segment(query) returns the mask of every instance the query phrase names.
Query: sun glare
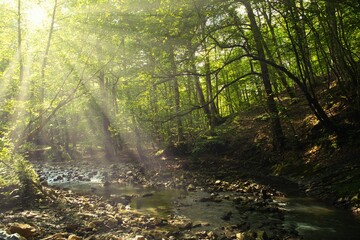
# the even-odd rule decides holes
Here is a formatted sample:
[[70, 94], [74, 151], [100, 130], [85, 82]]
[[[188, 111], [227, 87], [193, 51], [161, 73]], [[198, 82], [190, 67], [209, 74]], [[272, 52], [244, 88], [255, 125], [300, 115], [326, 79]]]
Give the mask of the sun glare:
[[37, 5], [30, 8], [26, 11], [25, 16], [27, 24], [30, 29], [38, 29], [44, 26], [47, 19], [48, 19], [48, 15], [46, 9], [45, 9], [38, 5]]

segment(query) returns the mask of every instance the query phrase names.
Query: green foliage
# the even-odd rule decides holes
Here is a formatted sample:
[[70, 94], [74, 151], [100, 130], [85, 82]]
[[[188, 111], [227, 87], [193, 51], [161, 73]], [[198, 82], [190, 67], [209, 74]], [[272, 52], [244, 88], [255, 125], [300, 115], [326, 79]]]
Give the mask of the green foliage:
[[19, 179], [20, 194], [22, 198], [23, 203], [29, 203], [35, 200], [36, 198], [37, 189], [35, 187], [33, 183], [34, 183], [38, 182], [38, 178], [37, 174], [31, 164], [27, 161], [20, 157], [19, 158], [16, 162], [15, 168], [17, 175], [18, 181]]
[[[17, 189], [18, 195], [23, 203], [27, 204], [31, 203], [34, 199], [37, 191], [35, 188], [33, 183], [38, 181], [36, 172], [35, 171], [30, 163], [24, 159], [21, 155], [17, 154], [13, 151], [14, 147], [6, 137], [3, 137], [0, 141], [0, 149], [1, 147], [0, 156], [0, 189]], [[12, 191], [8, 192], [4, 191], [6, 192], [0, 194], [5, 194], [4, 197], [5, 198], [17, 197], [12, 195]]]
[[[220, 136], [229, 131], [220, 132], [215, 128], [225, 117], [255, 106], [265, 106], [266, 96], [262, 80], [260, 61], [256, 59], [257, 54], [253, 31], [249, 27], [249, 19], [243, 4], [248, 2], [254, 10], [255, 20], [261, 28], [259, 35], [264, 46], [274, 92], [282, 99], [288, 86], [293, 90], [295, 84], [294, 79], [284, 73], [284, 69], [296, 77], [313, 100], [319, 98], [311, 88], [320, 76], [322, 85], [334, 82], [342, 84], [340, 96], [356, 104], [359, 97], [346, 87], [359, 90], [356, 72], [359, 53], [359, 29], [356, 24], [358, 20], [357, 7], [337, 2], [335, 15], [327, 15], [331, 1], [320, 2], [308, 1], [301, 6], [293, 1], [286, 4], [268, 1], [212, 1], [197, 0], [107, 1], [65, 1], [55, 6], [44, 1], [37, 1], [37, 6], [44, 7], [50, 17], [55, 7], [54, 30], [48, 26], [34, 30], [29, 25], [25, 12], [35, 5], [33, 1], [27, 3], [17, 12], [16, 4], [2, 3], [0, 30], [0, 52], [2, 57], [0, 61], [0, 129], [10, 133], [11, 137], [22, 144], [28, 141], [41, 147], [52, 147], [54, 160], [63, 154], [67, 160], [79, 149], [107, 147], [103, 136], [105, 128], [115, 144], [134, 147], [140, 143], [148, 147], [155, 143], [159, 147], [184, 145], [195, 154], [207, 152], [218, 153], [226, 149], [227, 140]], [[263, 114], [256, 119], [271, 122], [270, 114]], [[23, 15], [22, 22], [18, 27], [18, 14]], [[336, 142], [331, 141], [332, 148], [338, 149]], [[210, 129], [217, 134], [203, 134]], [[282, 106], [284, 110], [289, 106]]]
[[3, 136], [0, 140], [0, 150], [1, 148], [0, 155], [0, 187], [8, 186], [14, 184], [19, 184], [19, 180], [16, 173], [15, 168], [11, 170], [10, 166], [14, 166], [13, 165], [15, 161], [12, 156], [12, 150], [11, 152], [12, 147], [8, 140], [4, 137]]
[[192, 157], [195, 157], [202, 154], [206, 154], [217, 155], [226, 152], [228, 144], [226, 140], [223, 137], [219, 136], [204, 136], [197, 139], [196, 139], [192, 147], [191, 152]]

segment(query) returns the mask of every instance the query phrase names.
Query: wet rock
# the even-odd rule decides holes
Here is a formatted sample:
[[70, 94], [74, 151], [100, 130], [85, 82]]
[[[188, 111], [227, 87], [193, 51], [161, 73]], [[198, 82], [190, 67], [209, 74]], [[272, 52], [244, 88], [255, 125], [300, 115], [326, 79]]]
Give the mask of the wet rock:
[[79, 181], [83, 181], [85, 177], [82, 175], [78, 175], [76, 179]]
[[154, 195], [154, 193], [146, 193], [141, 196], [145, 198], [147, 197], [150, 197]]
[[13, 223], [15, 224], [10, 225], [9, 229], [8, 229], [11, 234], [16, 234], [16, 233], [22, 236], [23, 237], [28, 238], [32, 238], [35, 234], [36, 236], [37, 231], [34, 227], [28, 224], [17, 223]]
[[169, 220], [170, 225], [177, 227], [180, 229], [185, 230], [191, 229], [192, 227], [192, 222], [190, 221], [179, 219], [175, 219], [170, 221]]
[[195, 221], [194, 223], [193, 221], [192, 228], [195, 228], [205, 226], [207, 226], [211, 225], [207, 222], [199, 221]]
[[111, 185], [112, 184], [108, 181], [105, 181], [103, 184], [104, 187], [107, 187]]
[[[133, 197], [134, 196], [125, 195], [121, 196], [117, 195], [111, 195], [109, 201], [111, 205], [116, 206], [119, 204], [121, 204], [125, 206], [129, 204], [130, 204], [131, 200]], [[122, 207], [119, 208], [122, 209]]]
[[63, 176], [59, 175], [57, 176], [52, 180], [56, 181], [60, 181], [63, 180]]
[[3, 240], [23, 240], [25, 239], [18, 234], [8, 234], [4, 231], [0, 231], [0, 239]]

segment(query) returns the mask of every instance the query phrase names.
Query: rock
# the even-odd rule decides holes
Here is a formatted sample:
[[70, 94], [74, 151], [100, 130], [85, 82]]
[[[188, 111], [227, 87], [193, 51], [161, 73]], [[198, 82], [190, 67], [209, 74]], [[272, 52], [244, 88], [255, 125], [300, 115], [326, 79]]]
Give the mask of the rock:
[[211, 225], [207, 222], [201, 221], [195, 221], [194, 223], [193, 221], [192, 228], [195, 228], [204, 226], [208, 226]]
[[93, 228], [98, 227], [100, 227], [104, 225], [104, 221], [102, 220], [97, 220], [90, 222], [88, 225], [88, 226]]
[[63, 176], [59, 175], [53, 179], [55, 180], [53, 181], [59, 181], [63, 180]]
[[72, 234], [72, 236], [71, 234], [68, 238], [68, 240], [80, 240], [84, 239], [80, 237]]
[[118, 220], [113, 218], [108, 218], [110, 219], [106, 220], [104, 224], [105, 224], [105, 226], [111, 229], [116, 228], [119, 224]]
[[192, 192], [190, 191], [195, 191], [196, 189], [194, 185], [193, 184], [189, 184], [187, 188], [187, 191]]
[[146, 240], [146, 238], [144, 236], [138, 235], [133, 239], [136, 240]]
[[18, 234], [12, 234], [10, 235], [5, 232], [6, 231], [1, 230], [0, 233], [0, 239], [3, 240], [22, 240], [25, 239]]
[[40, 182], [41, 186], [46, 187], [50, 186], [49, 185], [47, 180], [46, 179]]
[[34, 227], [28, 224], [16, 223], [15, 223], [11, 225], [10, 224], [9, 231], [12, 235], [13, 234], [17, 233], [23, 237], [28, 238], [32, 238], [35, 234], [36, 236], [37, 231]]
[[236, 239], [241, 240], [245, 240], [245, 236], [244, 233], [243, 233], [239, 232], [241, 233], [236, 233]]
[[69, 232], [73, 232], [77, 230], [80, 226], [81, 225], [75, 224], [69, 224], [65, 226], [65, 230]]
[[55, 234], [42, 239], [43, 240], [67, 240], [67, 237], [65, 237], [69, 234], [67, 233], [57, 233]]
[[145, 198], [146, 197], [150, 197], [154, 195], [154, 193], [146, 193], [141, 196]]
[[84, 180], [84, 176], [82, 175], [78, 175], [77, 178], [77, 180], [82, 181]]
[[104, 187], [107, 187], [111, 185], [112, 184], [108, 181], [105, 181], [103, 184]]
[[215, 183], [215, 185], [220, 185], [221, 184], [221, 180], [216, 180]]
[[214, 232], [213, 231], [209, 231], [207, 234], [207, 235], [210, 239], [214, 239], [216, 236]]
[[192, 228], [192, 222], [190, 221], [178, 219], [174, 219], [174, 220], [169, 221], [169, 224], [173, 226], [175, 226], [182, 230], [188, 230]]

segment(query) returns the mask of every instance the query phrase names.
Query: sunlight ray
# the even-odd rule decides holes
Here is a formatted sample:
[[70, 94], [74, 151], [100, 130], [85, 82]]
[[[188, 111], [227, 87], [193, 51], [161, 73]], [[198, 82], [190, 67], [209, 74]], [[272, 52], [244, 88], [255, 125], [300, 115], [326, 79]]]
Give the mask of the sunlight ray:
[[50, 21], [49, 14], [47, 10], [47, 9], [40, 5], [32, 5], [32, 6], [28, 8], [25, 12], [25, 16], [26, 24], [30, 30], [36, 30], [44, 28], [48, 25]]

